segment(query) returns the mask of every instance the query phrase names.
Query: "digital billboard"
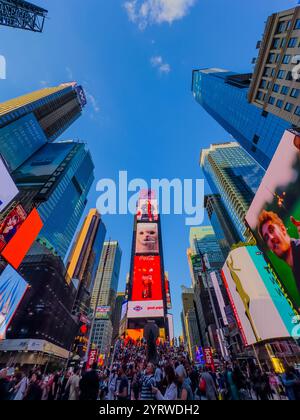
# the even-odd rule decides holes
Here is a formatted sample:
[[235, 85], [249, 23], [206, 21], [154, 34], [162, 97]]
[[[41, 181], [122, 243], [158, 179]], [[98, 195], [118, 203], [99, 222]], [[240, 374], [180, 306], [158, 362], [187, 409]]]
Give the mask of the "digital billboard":
[[149, 222], [153, 222], [158, 220], [158, 202], [157, 200], [145, 199], [140, 199], [138, 203], [137, 216], [137, 220], [140, 221]]
[[26, 291], [27, 291], [28, 285], [24, 279], [10, 266], [7, 266], [0, 276], [0, 340], [5, 339], [5, 335], [8, 328], [20, 303], [22, 300]]
[[298, 311], [300, 311], [300, 243], [299, 237], [300, 231], [300, 136], [290, 131], [286, 131], [262, 182], [257, 192], [250, 208], [246, 216], [246, 220], [258, 242], [259, 247], [265, 252], [267, 257], [276, 271], [283, 286], [289, 295]]
[[127, 317], [128, 319], [141, 318], [160, 318], [164, 317], [164, 305], [162, 300], [156, 300], [154, 301], [135, 301], [137, 302], [130, 301], [128, 304], [128, 308]]
[[109, 315], [111, 310], [111, 307], [109, 306], [98, 306], [96, 310], [96, 318], [98, 319], [107, 320], [109, 319]]
[[13, 238], [20, 228], [25, 220], [26, 220], [27, 214], [21, 205], [18, 205], [8, 214], [0, 225], [0, 253], [10, 241]]
[[136, 242], [136, 254], [159, 254], [159, 240], [158, 225], [155, 223], [137, 223]]
[[245, 344], [250, 345], [267, 340], [294, 337], [294, 333], [297, 329], [297, 314], [293, 309], [286, 295], [283, 290], [279, 280], [272, 269], [271, 265], [267, 263], [262, 252], [255, 246], [248, 246], [239, 248], [231, 252], [222, 270], [223, 280], [232, 304]]
[[165, 292], [167, 305], [167, 309], [172, 309], [171, 293], [170, 290], [169, 274], [167, 273], [165, 273]]
[[162, 283], [161, 262], [161, 258], [158, 256], [134, 256], [134, 268], [132, 290], [132, 301], [152, 300], [163, 300], [162, 291]]
[[6, 261], [16, 269], [18, 268], [40, 232], [43, 226], [43, 223], [38, 212], [35, 208], [28, 216], [22, 224], [9, 242], [4, 249], [1, 254]]
[[1, 179], [0, 188], [0, 212], [1, 212], [12, 202], [14, 198], [18, 195], [19, 191], [9, 173], [0, 155], [0, 181]]

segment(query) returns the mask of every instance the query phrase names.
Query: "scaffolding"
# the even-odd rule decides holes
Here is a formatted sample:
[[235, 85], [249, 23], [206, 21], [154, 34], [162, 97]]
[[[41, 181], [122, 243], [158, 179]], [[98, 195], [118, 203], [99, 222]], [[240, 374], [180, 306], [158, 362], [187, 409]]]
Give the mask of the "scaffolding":
[[24, 0], [0, 0], [0, 25], [37, 32], [43, 32], [44, 24], [48, 11]]

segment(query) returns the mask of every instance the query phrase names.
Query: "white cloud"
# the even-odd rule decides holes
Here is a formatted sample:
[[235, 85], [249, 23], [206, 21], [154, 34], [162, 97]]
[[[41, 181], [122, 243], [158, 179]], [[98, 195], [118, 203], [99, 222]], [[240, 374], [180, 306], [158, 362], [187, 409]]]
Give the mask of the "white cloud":
[[148, 25], [166, 22], [171, 23], [184, 17], [188, 12], [191, 7], [195, 4], [197, 0], [128, 0], [123, 4], [126, 10], [129, 18], [132, 22], [137, 23], [141, 30], [145, 29]]
[[171, 70], [171, 68], [170, 64], [164, 62], [163, 58], [160, 56], [153, 56], [152, 58], [151, 56], [150, 62], [152, 66], [152, 67], [157, 68], [160, 73], [165, 74], [169, 74]]
[[85, 90], [86, 95], [87, 99], [87, 100], [91, 105], [95, 113], [99, 113], [101, 110], [97, 100], [92, 94]]

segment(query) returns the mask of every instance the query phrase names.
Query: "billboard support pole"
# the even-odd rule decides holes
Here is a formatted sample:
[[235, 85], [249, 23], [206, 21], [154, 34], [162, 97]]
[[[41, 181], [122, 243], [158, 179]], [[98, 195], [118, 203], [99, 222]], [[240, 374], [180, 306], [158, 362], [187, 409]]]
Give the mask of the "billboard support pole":
[[260, 369], [263, 374], [263, 369], [260, 361], [259, 358], [255, 345], [254, 346], [254, 343], [252, 347], [255, 354], [256, 359], [258, 363]]

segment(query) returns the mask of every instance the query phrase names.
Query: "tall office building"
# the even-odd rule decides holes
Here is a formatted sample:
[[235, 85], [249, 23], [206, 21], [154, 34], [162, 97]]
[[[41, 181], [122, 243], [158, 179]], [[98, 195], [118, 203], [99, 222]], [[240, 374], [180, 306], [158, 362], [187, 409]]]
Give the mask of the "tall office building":
[[266, 113], [248, 101], [248, 95], [251, 78], [251, 74], [238, 74], [222, 69], [205, 69], [203, 70], [193, 70], [192, 92], [197, 102], [229, 133], [237, 140], [250, 155], [266, 169], [267, 168], [282, 137], [285, 130], [292, 127], [290, 123], [275, 115]]
[[97, 272], [91, 300], [91, 308], [93, 311], [97, 310], [96, 320], [92, 334], [92, 343], [101, 353], [109, 351], [111, 345], [113, 332], [112, 317], [115, 307], [118, 287], [120, 270], [121, 264], [122, 252], [117, 241], [113, 241], [111, 242], [105, 242], [103, 248], [99, 266]]
[[182, 315], [183, 331], [188, 348], [189, 353], [192, 360], [195, 360], [196, 352], [196, 348], [200, 346], [201, 344], [198, 325], [194, 303], [194, 290], [191, 288], [187, 288], [183, 286], [182, 289], [182, 298], [183, 310]]
[[[16, 170], [21, 165], [44, 145], [55, 140], [81, 115], [83, 107], [87, 104], [83, 89], [75, 83], [62, 84], [57, 87], [45, 88], [5, 102], [0, 104], [0, 153], [6, 161], [11, 171]], [[10, 141], [13, 137], [14, 141]]]
[[224, 258], [220, 247], [214, 231], [212, 226], [205, 226], [201, 227], [190, 228], [190, 247], [192, 250], [194, 255], [202, 253], [202, 254], [206, 254], [209, 260], [211, 268], [216, 270], [221, 269], [224, 264]]
[[239, 235], [241, 241], [247, 240], [249, 235], [245, 224], [245, 216], [256, 193], [259, 187], [265, 172], [249, 154], [236, 142], [212, 145], [209, 149], [203, 149], [201, 153], [200, 163], [205, 176], [209, 184], [213, 194], [219, 194], [223, 204], [235, 228], [235, 230]]
[[0, 0], [0, 25], [8, 26], [9, 27], [37, 32], [41, 33], [44, 27], [44, 23], [48, 13], [48, 11], [30, 2], [23, 0]]
[[17, 170], [13, 173], [13, 177], [23, 194], [29, 191], [30, 199], [36, 202], [38, 206], [38, 210], [44, 224], [44, 226], [39, 236], [40, 241], [52, 247], [54, 251], [64, 260], [86, 205], [88, 193], [94, 179], [94, 166], [90, 154], [86, 149], [84, 144], [71, 142], [62, 142], [60, 143], [46, 144], [28, 160]]
[[300, 63], [300, 5], [295, 8], [274, 14], [268, 18], [263, 39], [258, 45], [259, 49], [259, 55], [257, 60], [248, 95], [249, 101], [265, 112], [273, 114], [285, 120], [300, 130], [300, 74], [295, 70], [295, 74], [293, 78], [293, 70], [296, 65]]
[[235, 227], [231, 221], [229, 216], [222, 202], [221, 196], [218, 194], [213, 194], [205, 196], [205, 207], [211, 223], [224, 257], [226, 259], [230, 251], [232, 246], [240, 241], [240, 237], [237, 232]]
[[90, 314], [90, 303], [101, 255], [106, 234], [106, 228], [97, 209], [91, 209], [86, 217], [74, 243], [72, 250], [68, 258], [67, 269], [67, 274], [66, 278], [68, 283], [72, 281], [78, 291], [74, 309], [75, 314], [82, 314], [86, 316]]

